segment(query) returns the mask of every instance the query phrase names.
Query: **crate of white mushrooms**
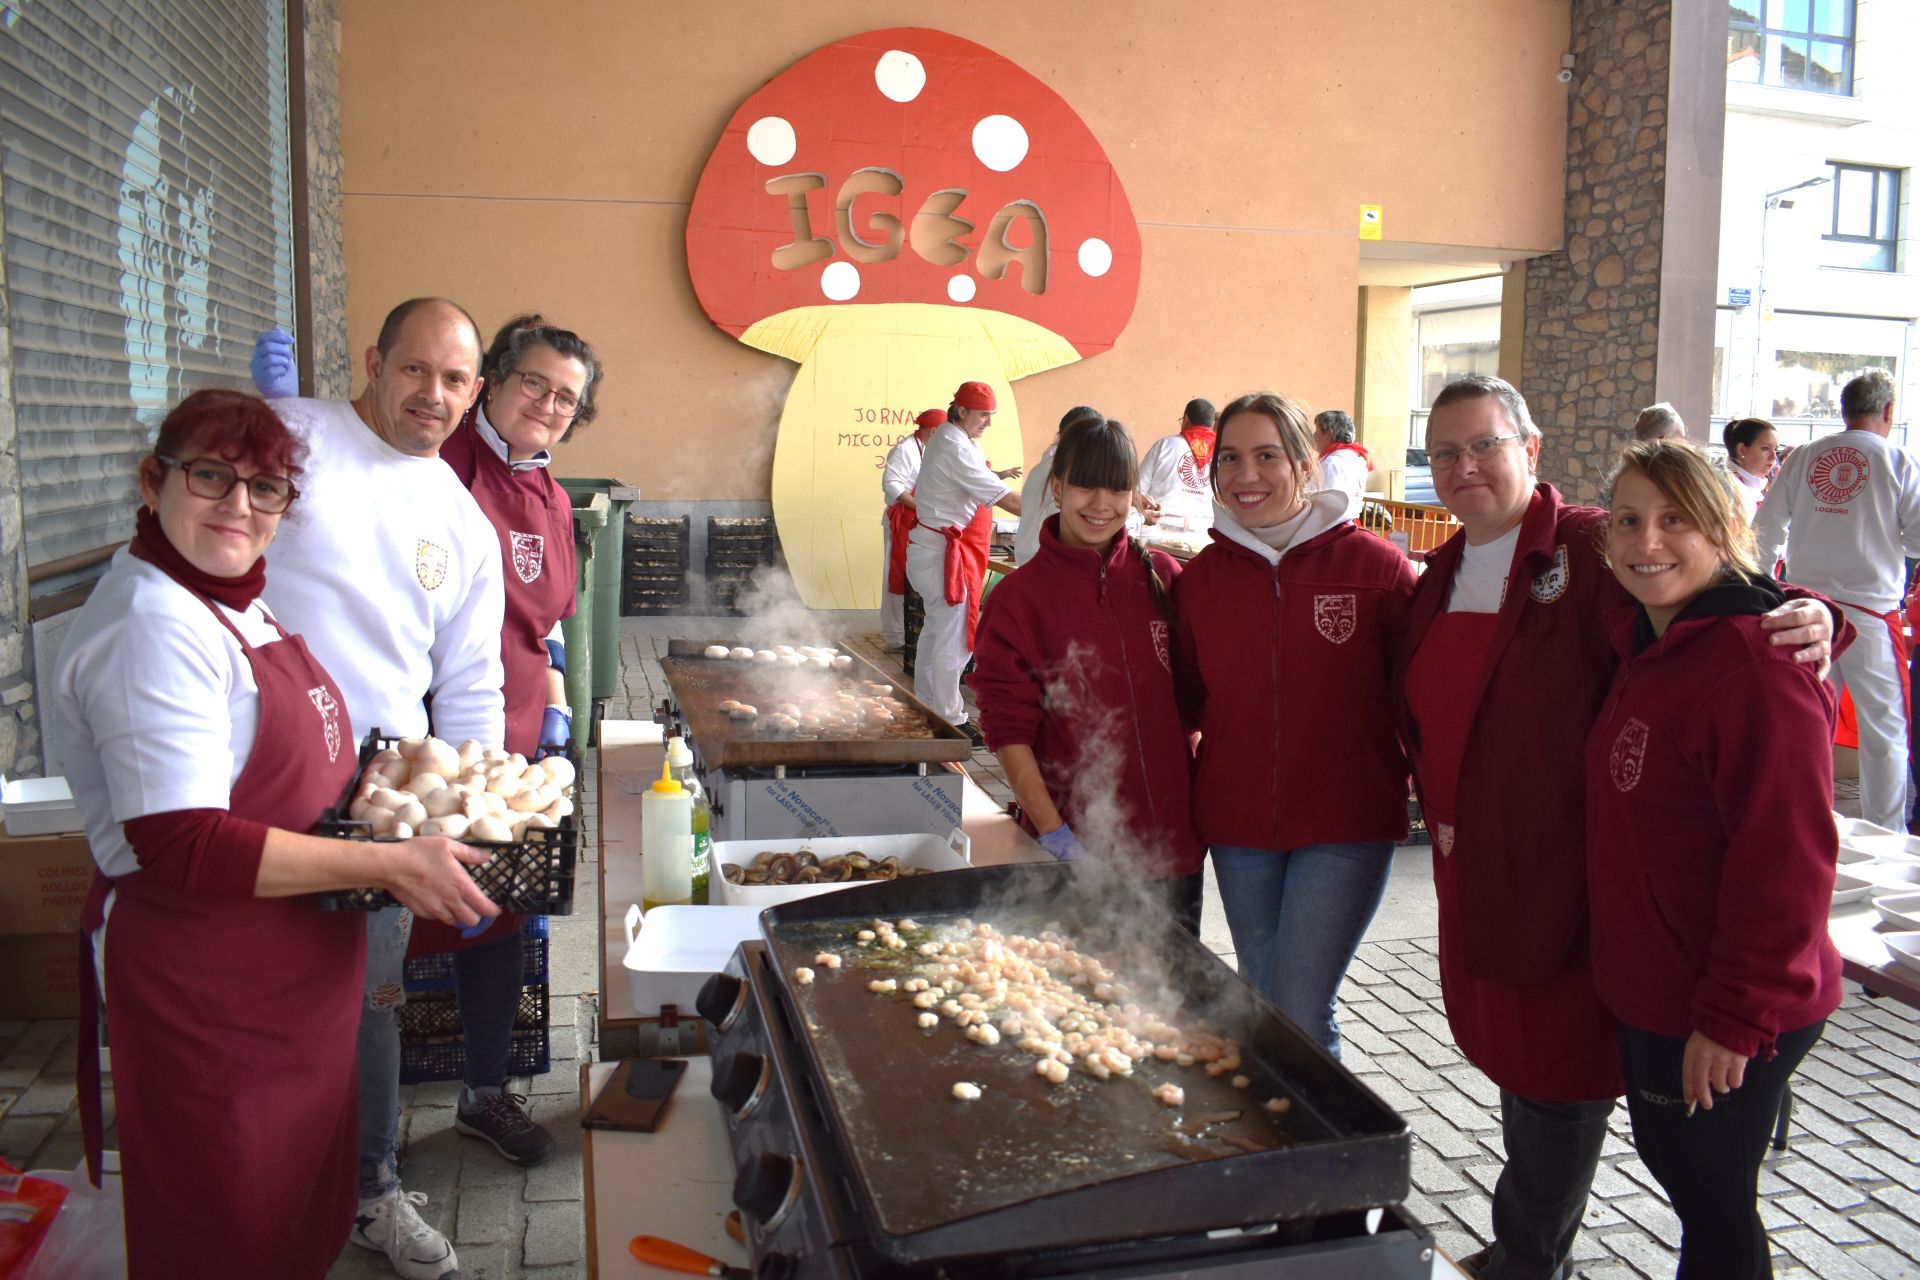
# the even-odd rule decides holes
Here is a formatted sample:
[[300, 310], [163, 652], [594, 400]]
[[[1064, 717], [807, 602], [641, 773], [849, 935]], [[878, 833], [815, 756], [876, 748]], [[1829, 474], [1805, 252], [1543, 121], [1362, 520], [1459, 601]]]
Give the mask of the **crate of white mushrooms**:
[[[573, 800], [579, 765], [570, 753], [533, 760], [471, 741], [456, 746], [433, 737], [389, 739], [374, 729], [362, 743], [356, 779], [316, 828], [320, 834], [350, 839], [397, 840], [437, 835], [458, 840], [491, 855], [486, 863], [467, 867], [477, 886], [500, 908], [525, 914], [571, 915], [579, 835]], [[396, 903], [387, 891], [371, 888], [321, 895], [322, 905], [335, 910], [378, 910]]]

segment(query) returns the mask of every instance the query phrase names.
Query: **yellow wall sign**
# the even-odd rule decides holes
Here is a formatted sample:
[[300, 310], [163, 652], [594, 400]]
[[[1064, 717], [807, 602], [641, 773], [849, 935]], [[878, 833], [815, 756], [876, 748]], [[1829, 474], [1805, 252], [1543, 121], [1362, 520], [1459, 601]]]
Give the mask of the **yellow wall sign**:
[[1383, 216], [1382, 206], [1375, 204], [1361, 204], [1359, 208], [1358, 238], [1362, 240], [1378, 241], [1382, 239]]

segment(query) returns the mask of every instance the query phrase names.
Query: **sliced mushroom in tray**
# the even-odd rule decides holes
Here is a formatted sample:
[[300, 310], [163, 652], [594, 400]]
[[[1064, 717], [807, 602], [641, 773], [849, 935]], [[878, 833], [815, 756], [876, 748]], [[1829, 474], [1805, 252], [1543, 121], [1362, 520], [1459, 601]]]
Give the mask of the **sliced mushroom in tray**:
[[725, 864], [721, 872], [730, 883], [746, 885], [774, 885], [881, 881], [931, 874], [932, 870], [903, 863], [893, 854], [875, 860], [857, 851], [820, 859], [804, 851], [796, 853], [763, 852], [747, 864]]

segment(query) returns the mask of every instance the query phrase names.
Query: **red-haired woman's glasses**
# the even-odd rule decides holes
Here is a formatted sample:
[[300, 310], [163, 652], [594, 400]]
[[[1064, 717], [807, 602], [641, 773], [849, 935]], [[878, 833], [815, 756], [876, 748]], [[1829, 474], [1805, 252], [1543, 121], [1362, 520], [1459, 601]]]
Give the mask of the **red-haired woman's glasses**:
[[222, 461], [206, 458], [182, 460], [156, 455], [160, 464], [180, 468], [189, 493], [210, 501], [223, 500], [236, 485], [244, 483], [251, 509], [261, 514], [278, 514], [284, 512], [299, 492], [287, 477], [268, 474], [241, 477], [232, 466]]

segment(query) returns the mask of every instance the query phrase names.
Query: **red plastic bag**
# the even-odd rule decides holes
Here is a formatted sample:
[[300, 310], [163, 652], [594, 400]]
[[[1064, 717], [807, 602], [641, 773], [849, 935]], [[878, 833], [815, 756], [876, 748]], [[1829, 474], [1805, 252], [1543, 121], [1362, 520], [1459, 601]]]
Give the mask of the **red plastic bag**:
[[0, 1159], [0, 1280], [10, 1280], [23, 1274], [51, 1226], [68, 1193], [67, 1188], [40, 1178], [26, 1176]]

